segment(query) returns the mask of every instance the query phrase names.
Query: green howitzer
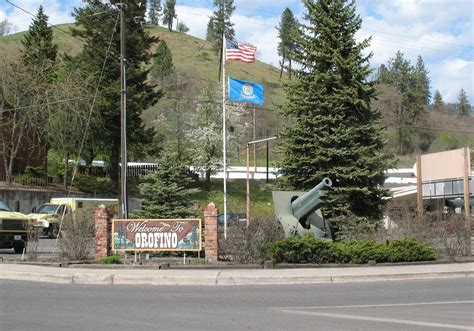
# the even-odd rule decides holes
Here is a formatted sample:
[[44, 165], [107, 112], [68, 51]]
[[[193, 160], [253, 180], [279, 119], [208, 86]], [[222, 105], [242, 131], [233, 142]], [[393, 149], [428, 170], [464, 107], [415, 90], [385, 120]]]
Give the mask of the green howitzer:
[[286, 237], [294, 235], [301, 236], [306, 233], [310, 233], [319, 238], [333, 239], [330, 223], [322, 217], [320, 210], [322, 198], [326, 193], [326, 189], [329, 189], [332, 185], [332, 181], [328, 178], [324, 178], [318, 185], [308, 192], [284, 191], [272, 191], [276, 216], [283, 228]]

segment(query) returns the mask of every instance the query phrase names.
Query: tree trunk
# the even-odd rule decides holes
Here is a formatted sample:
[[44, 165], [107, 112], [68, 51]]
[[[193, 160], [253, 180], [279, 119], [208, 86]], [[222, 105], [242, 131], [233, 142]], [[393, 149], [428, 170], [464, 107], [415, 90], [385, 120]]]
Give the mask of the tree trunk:
[[63, 188], [66, 189], [67, 189], [68, 170], [68, 164], [69, 154], [67, 151], [65, 154], [64, 165], [64, 169], [63, 184]]
[[218, 76], [218, 80], [219, 82], [221, 81], [222, 67], [222, 63], [223, 57], [222, 46], [219, 52], [220, 52], [219, 72]]
[[291, 63], [291, 59], [287, 60], [289, 61], [289, 65], [288, 72], [289, 80], [293, 79], [292, 78], [292, 74]]
[[284, 56], [283, 57], [281, 63], [280, 74], [279, 79], [283, 78], [282, 77], [284, 66], [285, 60], [286, 60]]

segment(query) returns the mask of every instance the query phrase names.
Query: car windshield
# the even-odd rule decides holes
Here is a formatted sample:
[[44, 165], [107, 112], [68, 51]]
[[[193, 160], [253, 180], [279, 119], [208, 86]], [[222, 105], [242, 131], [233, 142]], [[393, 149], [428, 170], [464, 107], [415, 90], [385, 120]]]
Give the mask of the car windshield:
[[58, 207], [58, 205], [52, 204], [45, 204], [47, 205], [43, 205], [38, 209], [37, 213], [40, 214], [54, 214], [56, 211]]
[[9, 212], [13, 211], [11, 209], [5, 202], [1, 201], [0, 202], [0, 211], [7, 211]]

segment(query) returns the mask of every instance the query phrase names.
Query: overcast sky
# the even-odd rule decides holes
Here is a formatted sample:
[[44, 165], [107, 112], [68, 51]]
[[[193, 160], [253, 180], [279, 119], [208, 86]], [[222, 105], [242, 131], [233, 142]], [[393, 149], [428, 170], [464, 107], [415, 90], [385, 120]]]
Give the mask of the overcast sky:
[[[473, 25], [474, 7], [474, 0], [357, 0], [357, 9], [363, 19], [362, 29], [357, 33], [360, 39], [373, 36], [369, 51], [374, 52], [370, 64], [376, 69], [380, 64], [385, 63], [400, 49], [406, 58], [415, 63], [417, 56], [421, 54], [429, 71], [432, 91], [438, 88], [446, 102], [456, 102], [458, 92], [462, 87], [466, 90], [470, 102], [474, 105], [474, 29]], [[258, 59], [274, 65], [278, 64], [277, 46], [278, 42], [276, 27], [279, 23], [281, 14], [286, 7], [290, 8], [298, 19], [302, 19], [304, 8], [301, 0], [233, 0], [236, 8], [231, 20], [235, 23], [236, 40], [250, 42], [258, 47]], [[177, 8], [178, 19], [186, 24], [190, 29], [189, 34], [204, 39], [208, 20], [213, 10], [213, 0], [177, 0]], [[30, 12], [35, 13], [41, 3], [52, 24], [74, 22], [71, 13], [73, 8], [82, 6], [83, 2], [79, 0], [11, 0], [10, 2]], [[0, 1], [0, 20], [7, 19], [17, 27], [18, 31], [26, 30], [31, 22], [31, 16], [10, 4], [5, 0]]]

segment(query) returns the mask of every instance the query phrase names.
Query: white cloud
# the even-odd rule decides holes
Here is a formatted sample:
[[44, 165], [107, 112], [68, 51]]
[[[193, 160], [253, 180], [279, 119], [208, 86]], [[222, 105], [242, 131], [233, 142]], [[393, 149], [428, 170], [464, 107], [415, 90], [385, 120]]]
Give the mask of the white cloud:
[[[473, 23], [474, 9], [472, 0], [454, 0], [450, 1], [440, 0], [357, 0], [357, 11], [362, 14], [363, 22], [362, 29], [357, 33], [358, 40], [372, 36], [371, 46], [366, 50], [374, 53], [370, 64], [375, 68], [389, 60], [400, 49], [406, 57], [414, 63], [418, 55], [422, 56], [430, 73], [432, 90], [439, 89], [445, 101], [455, 103], [457, 94], [461, 87], [465, 89], [472, 103], [474, 103], [473, 71], [474, 41]], [[300, 0], [288, 0], [284, 2], [275, 2], [275, 0], [235, 0], [236, 10], [231, 18], [235, 25], [236, 39], [254, 44], [258, 47], [258, 59], [276, 66], [279, 60], [277, 55], [278, 33], [275, 28], [279, 22], [281, 13], [285, 7], [289, 6], [301, 21], [302, 6]], [[190, 29], [189, 34], [201, 38], [205, 38], [208, 20], [213, 11], [211, 2], [194, 0], [186, 2], [193, 5], [176, 5], [179, 20], [185, 23]], [[55, 0], [41, 1], [52, 24], [64, 23], [74, 21], [70, 15], [73, 6], [82, 6], [82, 0], [63, 1]], [[31, 22], [31, 16], [6, 4], [0, 8], [0, 18], [7, 18], [21, 30], [26, 30]], [[28, 0], [16, 0], [15, 3], [36, 15], [39, 2]]]
[[461, 88], [465, 90], [468, 96], [470, 103], [474, 105], [474, 61], [467, 61], [459, 59], [447, 59], [442, 61], [436, 66], [431, 69], [432, 85], [434, 88], [439, 90], [445, 101], [452, 102], [456, 102], [458, 93]]
[[[71, 22], [75, 21], [71, 15], [72, 7], [81, 5], [82, 1], [76, 0], [68, 2], [68, 7], [62, 6], [60, 1], [50, 0], [46, 0], [41, 2], [24, 0], [17, 0], [12, 2], [20, 8], [9, 5], [12, 7], [5, 7], [7, 12], [6, 17], [8, 21], [17, 27], [19, 32], [27, 30], [31, 23], [33, 18], [29, 13], [36, 15], [38, 11], [39, 6], [42, 5], [45, 13], [49, 18], [48, 22], [53, 25]], [[8, 2], [5, 6], [9, 6]]]

